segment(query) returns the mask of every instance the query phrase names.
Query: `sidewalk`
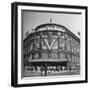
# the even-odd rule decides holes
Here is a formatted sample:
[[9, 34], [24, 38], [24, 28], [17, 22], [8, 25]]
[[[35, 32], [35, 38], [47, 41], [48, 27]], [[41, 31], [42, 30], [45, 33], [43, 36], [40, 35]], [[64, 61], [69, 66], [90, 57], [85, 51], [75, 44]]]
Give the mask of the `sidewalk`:
[[[77, 71], [73, 70], [71, 71], [64, 71], [56, 72], [58, 71], [52, 72], [47, 72], [47, 76], [55, 76], [58, 75], [56, 76], [69, 75], [79, 75], [80, 73], [80, 71]], [[44, 70], [42, 73], [39, 71], [33, 71], [25, 70], [24, 73], [24, 77], [33, 77], [37, 76], [35, 77], [40, 76], [44, 76], [45, 74]]]

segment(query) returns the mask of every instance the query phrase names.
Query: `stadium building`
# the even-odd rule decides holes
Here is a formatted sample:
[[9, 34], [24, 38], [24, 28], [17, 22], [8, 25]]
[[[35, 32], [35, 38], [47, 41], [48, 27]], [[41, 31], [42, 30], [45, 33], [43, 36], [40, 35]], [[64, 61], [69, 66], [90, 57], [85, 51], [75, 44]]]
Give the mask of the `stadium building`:
[[78, 66], [80, 70], [80, 39], [74, 34], [64, 26], [58, 24], [52, 23], [51, 22], [49, 23], [43, 24], [36, 27], [34, 31], [33, 29], [33, 32], [29, 32], [31, 33], [23, 40], [23, 52], [24, 50], [23, 57], [24, 58], [23, 61], [24, 69], [27, 69], [29, 66], [29, 70], [39, 71], [43, 71], [46, 73], [43, 75], [47, 76], [47, 72], [50, 71], [52, 72], [53, 70], [56, 71], [68, 70], [69, 71], [73, 69], [73, 67], [77, 70]]

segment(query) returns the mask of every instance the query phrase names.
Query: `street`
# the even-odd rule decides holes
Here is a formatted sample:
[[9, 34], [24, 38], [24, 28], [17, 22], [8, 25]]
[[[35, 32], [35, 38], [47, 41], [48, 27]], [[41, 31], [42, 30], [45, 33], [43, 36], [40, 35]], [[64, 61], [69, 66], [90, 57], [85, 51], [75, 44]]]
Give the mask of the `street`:
[[[80, 73], [80, 71], [73, 70], [71, 71], [58, 71], [60, 72], [57, 71], [53, 72], [55, 71], [51, 72], [47, 72], [47, 75], [46, 76], [56, 76], [69, 75], [79, 75]], [[45, 76], [45, 72], [44, 70], [43, 72], [37, 71], [33, 71], [25, 70], [24, 72], [24, 76], [22, 77], [34, 77], [41, 76]]]

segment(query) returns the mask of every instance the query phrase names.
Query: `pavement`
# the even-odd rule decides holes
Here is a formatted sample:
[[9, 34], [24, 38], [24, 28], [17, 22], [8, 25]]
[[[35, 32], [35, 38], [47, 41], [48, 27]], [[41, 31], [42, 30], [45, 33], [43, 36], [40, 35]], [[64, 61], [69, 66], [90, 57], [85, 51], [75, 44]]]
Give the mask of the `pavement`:
[[[80, 71], [73, 70], [71, 71], [62, 71], [56, 72], [58, 71], [52, 72], [47, 72], [47, 76], [57, 76], [70, 75], [79, 75], [80, 73]], [[23, 77], [32, 77], [45, 76], [45, 72], [43, 70], [42, 74], [40, 71], [33, 71], [25, 70], [23, 73]]]

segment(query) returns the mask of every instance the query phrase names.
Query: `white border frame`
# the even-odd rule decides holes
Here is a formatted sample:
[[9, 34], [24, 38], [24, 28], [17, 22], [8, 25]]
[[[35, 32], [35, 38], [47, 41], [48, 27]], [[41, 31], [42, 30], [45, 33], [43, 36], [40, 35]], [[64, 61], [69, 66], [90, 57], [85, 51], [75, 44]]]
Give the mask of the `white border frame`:
[[[71, 9], [67, 8], [57, 8], [53, 7], [55, 8], [47, 7], [43, 7], [29, 6], [24, 6], [20, 5], [19, 7], [18, 5], [18, 79], [17, 83], [20, 84], [28, 84], [41, 83], [56, 82], [72, 81], [78, 81], [83, 80], [81, 81], [85, 80], [85, 10], [83, 9], [73, 9], [69, 8]], [[81, 56], [80, 60], [81, 70], [80, 75], [74, 75], [70, 76], [72, 75], [68, 76], [55, 76], [41, 77], [27, 77], [23, 79], [21, 79], [21, 41], [20, 43], [21, 39], [21, 11], [22, 9], [27, 10], [40, 10], [47, 11], [45, 10], [54, 11], [59, 11], [74, 12], [78, 12], [82, 13], [82, 25], [81, 38], [80, 43], [82, 44], [80, 44], [82, 49], [81, 49], [80, 53], [81, 51], [80, 56]]]

